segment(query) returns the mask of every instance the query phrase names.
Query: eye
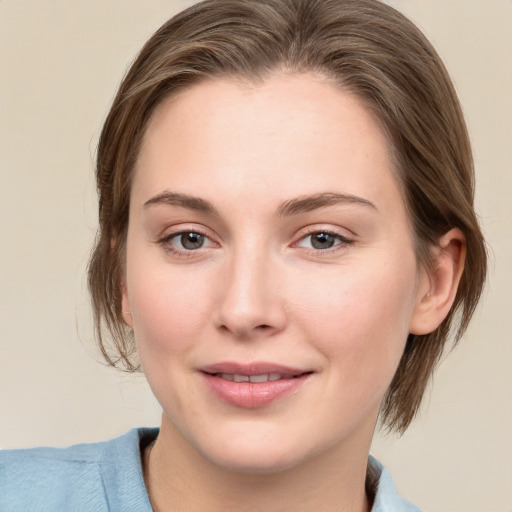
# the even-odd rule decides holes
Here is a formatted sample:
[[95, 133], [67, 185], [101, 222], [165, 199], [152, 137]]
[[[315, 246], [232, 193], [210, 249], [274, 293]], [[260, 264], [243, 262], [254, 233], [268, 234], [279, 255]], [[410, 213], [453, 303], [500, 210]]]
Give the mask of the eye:
[[172, 237], [170, 241], [181, 249], [189, 250], [193, 250], [201, 248], [204, 244], [205, 240], [205, 237], [199, 233], [191, 232], [186, 233], [182, 233]]
[[316, 250], [327, 250], [342, 244], [347, 245], [353, 243], [353, 241], [339, 234], [326, 231], [317, 231], [309, 234], [302, 238], [297, 245], [300, 247], [308, 248]]
[[184, 256], [203, 249], [211, 247], [216, 247], [216, 244], [205, 235], [196, 231], [180, 231], [168, 235], [157, 242], [160, 244], [168, 252], [169, 252]]
[[203, 235], [199, 233], [195, 232], [184, 232], [174, 235], [167, 240], [179, 250], [190, 251], [199, 249], [206, 245], [209, 240]]

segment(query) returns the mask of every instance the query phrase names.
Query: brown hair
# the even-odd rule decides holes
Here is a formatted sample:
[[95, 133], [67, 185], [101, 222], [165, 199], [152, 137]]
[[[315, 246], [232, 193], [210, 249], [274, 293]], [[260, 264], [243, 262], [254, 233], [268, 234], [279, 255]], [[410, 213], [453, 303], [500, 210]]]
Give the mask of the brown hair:
[[[465, 267], [453, 308], [447, 317], [433, 333], [421, 336], [410, 335], [402, 358], [382, 407], [381, 420], [388, 429], [403, 432], [415, 416], [430, 377], [441, 356], [455, 318], [455, 342], [463, 334], [478, 302], [486, 276], [486, 248], [473, 207], [474, 175], [470, 143], [460, 106], [451, 81], [437, 53], [418, 29], [400, 13], [377, 0], [206, 0], [183, 11], [163, 25], [143, 47], [121, 84], [102, 130], [97, 155], [97, 184], [99, 195], [99, 232], [89, 267], [89, 281], [97, 334], [102, 352], [109, 364], [133, 371], [138, 369], [133, 334], [124, 323], [121, 308], [121, 278], [123, 270], [132, 174], [145, 129], [155, 107], [178, 89], [205, 79], [229, 77], [260, 81], [273, 72], [284, 69], [290, 72], [317, 72], [331, 79], [338, 86], [359, 96], [381, 122], [389, 136], [405, 201], [414, 231], [419, 262], [428, 266], [430, 249], [451, 228], [458, 227], [466, 236], [467, 252]], [[104, 332], [110, 333], [111, 345], [107, 345]]]

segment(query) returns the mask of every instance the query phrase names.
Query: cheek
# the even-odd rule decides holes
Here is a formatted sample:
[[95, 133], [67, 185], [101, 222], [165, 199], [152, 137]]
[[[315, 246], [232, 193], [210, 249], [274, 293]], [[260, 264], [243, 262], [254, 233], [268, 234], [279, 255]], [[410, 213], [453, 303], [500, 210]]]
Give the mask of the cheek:
[[183, 390], [187, 377], [182, 371], [190, 366], [188, 362], [198, 341], [203, 337], [206, 319], [212, 318], [209, 312], [210, 300], [204, 287], [198, 286], [201, 281], [198, 277], [183, 275], [183, 268], [171, 272], [168, 267], [159, 271], [157, 265], [145, 264], [140, 258], [132, 268], [128, 267], [127, 280], [134, 323], [133, 327], [139, 360], [153, 393], [167, 413], [171, 411], [175, 423], [179, 423], [180, 418], [188, 414], [196, 414], [200, 418], [200, 411], [196, 409], [196, 403], [200, 403], [199, 399], [194, 399], [193, 388]]
[[320, 281], [316, 279], [296, 290], [297, 294], [304, 293], [300, 290], [309, 289], [308, 296], [296, 309], [296, 321], [308, 335], [331, 364], [331, 368], [337, 373], [337, 379], [352, 387], [355, 382], [362, 388], [368, 382], [385, 390], [393, 376], [404, 349], [407, 338], [409, 322], [412, 313], [415, 293], [416, 271], [415, 261], [399, 260], [401, 264], [392, 266], [382, 262], [378, 265], [354, 265], [346, 270], [337, 271]]
[[127, 279], [134, 324], [134, 330], [139, 352], [143, 352], [150, 348], [151, 352], [163, 355], [167, 352], [183, 352], [189, 348], [190, 340], [196, 338], [198, 333], [202, 330], [206, 319], [210, 317], [208, 313], [211, 300], [203, 283], [206, 282], [197, 273], [189, 275], [180, 268], [170, 271], [168, 267], [158, 271], [159, 267], [150, 263], [145, 265], [141, 262], [128, 268]]

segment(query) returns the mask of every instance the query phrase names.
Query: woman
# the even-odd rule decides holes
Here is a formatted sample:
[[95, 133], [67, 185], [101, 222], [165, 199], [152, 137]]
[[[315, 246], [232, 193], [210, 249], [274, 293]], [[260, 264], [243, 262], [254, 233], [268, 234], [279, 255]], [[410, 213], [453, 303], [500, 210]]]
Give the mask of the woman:
[[136, 430], [116, 440], [59, 451], [43, 449], [3, 454], [1, 469], [7, 483], [2, 505], [7, 510], [24, 510], [38, 499], [43, 510], [354, 510], [416, 510], [397, 495], [388, 473], [368, 453], [378, 417], [387, 429], [404, 432], [416, 414], [427, 383], [442, 352], [451, 326], [461, 336], [477, 304], [486, 273], [485, 247], [473, 207], [473, 169], [468, 138], [456, 95], [439, 57], [418, 30], [394, 9], [373, 0], [214, 0], [195, 5], [169, 21], [145, 45], [121, 85], [103, 129], [98, 150], [97, 179], [100, 202], [100, 232], [90, 265], [89, 278], [99, 339], [106, 361], [135, 371], [140, 364], [163, 411], [160, 431]]

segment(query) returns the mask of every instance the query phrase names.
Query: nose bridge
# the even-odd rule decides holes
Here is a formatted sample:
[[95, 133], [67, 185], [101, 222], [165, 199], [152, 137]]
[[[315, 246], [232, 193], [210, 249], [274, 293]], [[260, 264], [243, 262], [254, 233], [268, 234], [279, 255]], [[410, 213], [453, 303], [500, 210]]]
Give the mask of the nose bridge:
[[226, 262], [226, 272], [223, 277], [223, 292], [220, 304], [219, 321], [221, 326], [240, 337], [250, 337], [260, 332], [272, 333], [281, 330], [285, 324], [284, 300], [281, 289], [276, 278], [276, 263], [266, 249], [259, 245], [248, 243], [233, 250], [230, 257]]

